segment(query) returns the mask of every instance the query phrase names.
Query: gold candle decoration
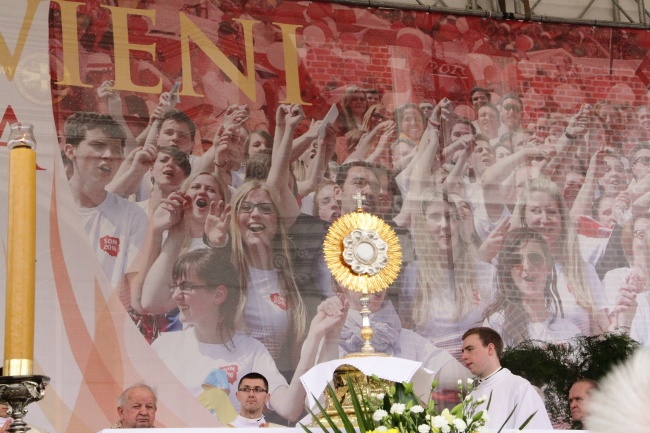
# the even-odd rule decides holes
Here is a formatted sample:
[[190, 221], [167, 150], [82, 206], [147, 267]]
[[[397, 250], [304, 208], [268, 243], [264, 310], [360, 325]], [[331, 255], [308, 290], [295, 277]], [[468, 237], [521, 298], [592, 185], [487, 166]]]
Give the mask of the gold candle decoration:
[[11, 133], [8, 143], [10, 151], [9, 179], [8, 229], [5, 327], [4, 356], [4, 376], [31, 375], [33, 368], [34, 324], [35, 286], [36, 210], [36, 147], [32, 124], [16, 123], [11, 125]]

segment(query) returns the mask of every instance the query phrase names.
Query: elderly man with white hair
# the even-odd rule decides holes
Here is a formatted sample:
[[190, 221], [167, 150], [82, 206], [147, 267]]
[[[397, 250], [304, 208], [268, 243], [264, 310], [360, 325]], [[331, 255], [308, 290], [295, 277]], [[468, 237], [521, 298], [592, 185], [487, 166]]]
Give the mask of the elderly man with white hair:
[[155, 391], [148, 385], [141, 383], [130, 386], [119, 397], [117, 410], [119, 417], [119, 421], [110, 427], [113, 429], [122, 428], [152, 428], [154, 424], [157, 407], [157, 397]]

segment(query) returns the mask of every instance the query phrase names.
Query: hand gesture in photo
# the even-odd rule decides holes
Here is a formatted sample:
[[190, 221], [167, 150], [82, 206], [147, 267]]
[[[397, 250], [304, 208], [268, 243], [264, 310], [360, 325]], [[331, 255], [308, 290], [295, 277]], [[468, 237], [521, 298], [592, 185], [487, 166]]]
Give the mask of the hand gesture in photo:
[[590, 118], [592, 114], [592, 107], [588, 104], [583, 104], [578, 113], [570, 118], [568, 125], [566, 129], [566, 133], [574, 137], [581, 137], [585, 135], [588, 131], [589, 126], [590, 122]]
[[154, 211], [151, 217], [150, 224], [159, 230], [168, 230], [182, 222], [185, 210], [189, 208], [191, 201], [190, 197], [183, 193], [179, 192], [173, 192], [166, 198], [161, 200], [160, 204]]
[[204, 228], [204, 232], [211, 246], [224, 246], [227, 242], [231, 216], [231, 204], [225, 204], [221, 199], [217, 204], [213, 200], [209, 206], [209, 212], [206, 218]]

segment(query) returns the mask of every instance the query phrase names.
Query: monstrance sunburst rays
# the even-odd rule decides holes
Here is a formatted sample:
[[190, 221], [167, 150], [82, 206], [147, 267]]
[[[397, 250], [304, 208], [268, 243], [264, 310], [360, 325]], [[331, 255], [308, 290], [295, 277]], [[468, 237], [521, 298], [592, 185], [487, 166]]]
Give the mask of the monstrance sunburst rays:
[[[374, 293], [386, 289], [398, 276], [401, 266], [402, 253], [398, 238], [392, 228], [375, 215], [362, 212], [345, 214], [332, 224], [324, 241], [323, 249], [326, 263], [335, 279], [343, 286], [351, 290], [364, 293]], [[373, 268], [379, 271], [372, 275], [368, 273], [357, 273], [345, 259], [343, 254], [346, 250], [345, 241], [354, 231], [362, 231], [361, 238], [356, 244], [352, 239], [349, 254], [356, 256], [360, 254], [365, 257], [367, 252], [374, 257], [381, 255], [377, 250], [377, 244], [374, 245], [374, 252], [362, 247], [369, 245], [373, 249], [373, 240], [384, 242], [386, 247], [385, 255], [387, 260], [384, 264], [379, 264]], [[362, 237], [368, 233], [376, 233], [378, 240]], [[364, 263], [369, 261], [362, 258], [355, 257]]]
[[363, 212], [361, 208], [364, 197], [358, 192], [355, 197], [358, 205], [358, 212], [345, 214], [332, 224], [324, 241], [323, 247], [326, 264], [334, 277], [340, 285], [350, 290], [363, 293], [360, 299], [362, 322], [361, 336], [364, 342], [360, 352], [347, 355], [346, 357], [378, 355], [370, 343], [373, 333], [370, 323], [369, 294], [386, 290], [396, 278], [401, 268], [402, 254], [398, 239], [392, 228], [375, 215]]

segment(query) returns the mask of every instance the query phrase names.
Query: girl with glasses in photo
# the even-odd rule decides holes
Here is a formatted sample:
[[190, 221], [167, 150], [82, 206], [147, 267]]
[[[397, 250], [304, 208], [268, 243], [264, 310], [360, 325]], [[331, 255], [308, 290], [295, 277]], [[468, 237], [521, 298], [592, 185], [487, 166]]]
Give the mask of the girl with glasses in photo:
[[[277, 414], [290, 421], [295, 421], [302, 412], [306, 395], [305, 390], [299, 378], [316, 364], [318, 349], [323, 338], [338, 334], [345, 318], [348, 305], [341, 305], [340, 311], [330, 311], [330, 316], [320, 311], [312, 320], [305, 343], [300, 346], [300, 356], [292, 379], [289, 383], [279, 371], [271, 355], [264, 344], [242, 331], [241, 316], [247, 297], [245, 291], [241, 289], [237, 272], [230, 262], [230, 253], [223, 249], [211, 248], [197, 250], [184, 254], [173, 264], [168, 292], [180, 312], [180, 319], [184, 326], [183, 331], [163, 333], [153, 344], [152, 348], [175, 376], [193, 396], [200, 397], [215, 371], [225, 371], [228, 377], [226, 392], [237, 412], [240, 404], [236, 397], [239, 380], [249, 372], [259, 372], [267, 378], [269, 386], [264, 390], [270, 394], [270, 406]], [[337, 350], [338, 338], [325, 339], [327, 351]], [[215, 407], [218, 417], [223, 408]]]
[[169, 194], [151, 214], [145, 242], [127, 276], [131, 307], [138, 315], [138, 325], [149, 342], [153, 341], [160, 332], [180, 329], [177, 322], [176, 305], [165, 290], [170, 280], [172, 264], [184, 252], [206, 247], [203, 241], [205, 226], [211, 207], [228, 202], [230, 198], [230, 190], [218, 176], [209, 172], [201, 172], [193, 175], [186, 181], [181, 191], [176, 191]]
[[232, 253], [232, 262], [239, 276], [239, 283], [245, 300], [243, 304], [243, 319], [249, 335], [262, 342], [272, 356], [281, 371], [290, 371], [295, 368], [301, 343], [305, 337], [307, 324], [306, 306], [303, 297], [311, 296], [316, 304], [322, 299], [321, 293], [300, 293], [294, 277], [294, 267], [290, 258], [290, 241], [287, 232], [300, 215], [300, 208], [291, 188], [293, 183], [289, 170], [289, 163], [293, 134], [297, 126], [304, 118], [303, 110], [297, 105], [281, 105], [277, 111], [274, 143], [269, 174], [266, 180], [248, 180], [237, 190], [229, 206], [215, 208], [206, 226], [206, 239], [211, 246], [224, 248]]
[[580, 334], [580, 330], [572, 323], [564, 318], [562, 306], [556, 286], [556, 276], [552, 257], [548, 246], [541, 235], [529, 228], [520, 228], [508, 232], [505, 236], [498, 257], [497, 271], [495, 276], [496, 296], [495, 300], [487, 311], [487, 317], [484, 324], [496, 330], [502, 337], [506, 346], [513, 346], [525, 340], [554, 341], [565, 341]]

